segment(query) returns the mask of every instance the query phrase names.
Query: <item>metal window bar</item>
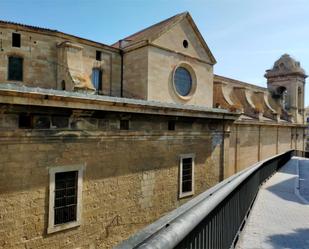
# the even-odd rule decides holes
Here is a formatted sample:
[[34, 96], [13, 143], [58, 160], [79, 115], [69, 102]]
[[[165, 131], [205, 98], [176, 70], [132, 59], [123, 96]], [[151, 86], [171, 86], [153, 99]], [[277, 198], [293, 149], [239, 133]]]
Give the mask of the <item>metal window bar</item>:
[[199, 248], [208, 249], [226, 249], [233, 248], [237, 241], [238, 236], [243, 226], [257, 195], [260, 185], [286, 163], [295, 153], [294, 149], [260, 162], [230, 177], [181, 206], [131, 237], [116, 247], [118, 249], [138, 248], [143, 249], [149, 248], [166, 249], [176, 248], [183, 249], [195, 249]]
[[192, 191], [192, 158], [186, 158], [182, 159], [182, 191], [183, 193]]
[[77, 208], [77, 189], [78, 171], [72, 171], [68, 172], [61, 172], [55, 174], [55, 188], [54, 211], [54, 225], [70, 222], [76, 220]]

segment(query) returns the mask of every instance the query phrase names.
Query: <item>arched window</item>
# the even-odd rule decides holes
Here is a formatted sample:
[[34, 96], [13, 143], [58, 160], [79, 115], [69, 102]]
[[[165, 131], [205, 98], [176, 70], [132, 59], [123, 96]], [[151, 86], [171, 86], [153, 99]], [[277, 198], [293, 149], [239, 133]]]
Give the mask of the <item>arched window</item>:
[[23, 58], [15, 56], [10, 56], [8, 59], [8, 80], [22, 81], [23, 79]]
[[92, 73], [92, 83], [97, 92], [100, 93], [102, 90], [102, 70], [98, 68], [93, 68]]
[[284, 87], [282, 86], [278, 88], [277, 91], [278, 96], [281, 98], [281, 101], [283, 109], [287, 110], [288, 108], [288, 100], [287, 89]]

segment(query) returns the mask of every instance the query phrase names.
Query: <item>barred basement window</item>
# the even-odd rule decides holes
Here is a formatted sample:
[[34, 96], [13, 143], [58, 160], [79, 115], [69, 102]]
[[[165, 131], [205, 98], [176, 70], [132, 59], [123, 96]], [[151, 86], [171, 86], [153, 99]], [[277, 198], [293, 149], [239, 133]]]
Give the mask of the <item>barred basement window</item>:
[[51, 233], [70, 228], [80, 225], [81, 217], [81, 209], [82, 187], [82, 178], [83, 168], [82, 164], [77, 166], [73, 166], [57, 167], [50, 169], [50, 185], [49, 208], [49, 216], [48, 233]]
[[194, 194], [194, 154], [186, 154], [180, 156], [180, 179], [179, 186], [180, 188], [179, 192], [179, 196], [180, 198], [192, 195]]
[[18, 57], [14, 57], [12, 56], [8, 58], [8, 80], [12, 80], [21, 81], [23, 80], [23, 58]]

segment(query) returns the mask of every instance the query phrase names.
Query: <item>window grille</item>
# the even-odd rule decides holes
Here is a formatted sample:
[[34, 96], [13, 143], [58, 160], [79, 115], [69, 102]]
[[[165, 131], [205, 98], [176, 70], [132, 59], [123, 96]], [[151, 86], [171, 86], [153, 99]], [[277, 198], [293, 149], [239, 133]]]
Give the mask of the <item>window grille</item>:
[[183, 158], [182, 161], [182, 191], [183, 193], [190, 192], [193, 190], [192, 187], [192, 158]]
[[67, 222], [76, 221], [77, 215], [77, 189], [78, 171], [72, 171], [68, 172], [61, 172], [55, 174], [55, 189], [54, 212], [54, 225], [60, 224], [67, 223]]
[[8, 74], [8, 80], [13, 80], [22, 81], [23, 79], [23, 58], [17, 57], [9, 57]]

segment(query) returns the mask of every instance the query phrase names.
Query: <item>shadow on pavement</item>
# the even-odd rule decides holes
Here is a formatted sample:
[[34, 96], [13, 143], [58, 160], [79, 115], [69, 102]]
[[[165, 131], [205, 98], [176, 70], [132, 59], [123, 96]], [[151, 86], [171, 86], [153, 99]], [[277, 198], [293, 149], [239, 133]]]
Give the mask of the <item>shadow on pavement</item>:
[[[295, 202], [301, 204], [303, 204], [300, 199], [296, 196], [294, 192], [294, 188], [289, 187], [292, 186], [294, 186], [295, 182], [295, 180], [294, 178], [290, 178], [292, 179], [285, 180], [266, 188], [266, 189], [279, 197], [283, 199], [291, 202]], [[309, 237], [309, 234], [308, 235]]]
[[282, 167], [279, 172], [287, 174], [295, 175], [296, 171], [297, 170], [293, 167], [288, 167], [287, 164], [293, 164], [293, 165], [295, 164], [296, 166], [296, 162], [300, 160], [298, 159], [293, 158], [289, 160], [288, 163], [284, 164], [286, 165]]
[[295, 191], [295, 185], [297, 178], [297, 162], [301, 160], [295, 158], [291, 159], [284, 167], [283, 166], [277, 174], [282, 174], [280, 175], [274, 176], [274, 178], [272, 178], [272, 185], [267, 187], [266, 189], [281, 198], [288, 201], [298, 203], [302, 205], [304, 203], [296, 196]]
[[269, 243], [276, 249], [309, 249], [309, 229], [305, 228], [307, 229], [297, 229], [292, 232], [293, 233], [284, 234], [280, 234], [272, 235], [268, 237], [268, 243]]

